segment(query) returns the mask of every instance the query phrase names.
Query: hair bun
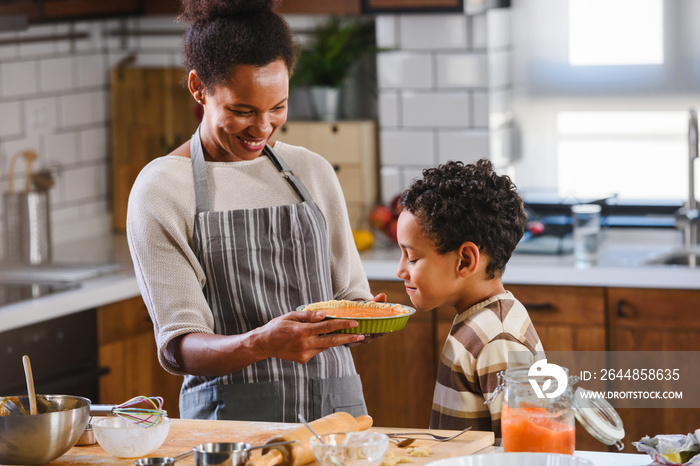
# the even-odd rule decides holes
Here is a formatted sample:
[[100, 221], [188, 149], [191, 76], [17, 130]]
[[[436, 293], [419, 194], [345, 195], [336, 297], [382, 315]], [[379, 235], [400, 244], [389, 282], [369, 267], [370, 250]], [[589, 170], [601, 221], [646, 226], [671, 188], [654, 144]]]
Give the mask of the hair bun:
[[178, 19], [194, 23], [207, 22], [219, 17], [234, 16], [241, 14], [267, 10], [273, 10], [276, 4], [276, 0], [182, 0], [182, 12]]

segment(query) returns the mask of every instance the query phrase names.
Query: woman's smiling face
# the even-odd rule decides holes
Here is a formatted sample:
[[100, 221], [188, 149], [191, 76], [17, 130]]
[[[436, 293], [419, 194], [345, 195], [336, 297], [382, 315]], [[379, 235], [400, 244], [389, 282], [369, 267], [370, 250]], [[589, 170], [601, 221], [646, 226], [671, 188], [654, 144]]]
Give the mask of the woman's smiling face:
[[204, 102], [205, 110], [203, 119], [202, 140], [208, 160], [225, 161], [251, 160], [260, 156], [265, 145], [276, 130], [286, 122], [289, 87], [289, 76], [287, 67], [281, 59], [261, 67], [239, 65], [235, 67], [227, 84], [216, 86], [211, 91], [204, 94]]

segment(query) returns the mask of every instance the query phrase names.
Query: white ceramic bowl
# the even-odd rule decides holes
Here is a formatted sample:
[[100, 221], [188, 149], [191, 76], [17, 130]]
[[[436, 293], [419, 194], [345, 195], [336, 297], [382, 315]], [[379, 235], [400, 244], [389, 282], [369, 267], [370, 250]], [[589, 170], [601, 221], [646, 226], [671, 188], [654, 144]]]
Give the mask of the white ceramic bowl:
[[320, 435], [325, 444], [321, 443], [316, 437], [312, 436], [309, 440], [312, 451], [317, 462], [323, 466], [338, 466], [340, 462], [345, 466], [377, 466], [382, 460], [388, 448], [389, 442], [388, 436], [380, 432], [358, 432], [340, 433]]
[[544, 466], [594, 466], [590, 460], [584, 458], [561, 454], [549, 453], [519, 452], [498, 452], [488, 454], [476, 455], [448, 458], [431, 462], [426, 465], [435, 466]]
[[120, 417], [106, 417], [92, 423], [94, 433], [97, 441], [102, 448], [112, 455], [122, 458], [131, 458], [140, 457], [151, 453], [160, 447], [167, 437], [170, 426], [170, 420], [165, 416], [158, 425], [150, 427], [143, 427]]

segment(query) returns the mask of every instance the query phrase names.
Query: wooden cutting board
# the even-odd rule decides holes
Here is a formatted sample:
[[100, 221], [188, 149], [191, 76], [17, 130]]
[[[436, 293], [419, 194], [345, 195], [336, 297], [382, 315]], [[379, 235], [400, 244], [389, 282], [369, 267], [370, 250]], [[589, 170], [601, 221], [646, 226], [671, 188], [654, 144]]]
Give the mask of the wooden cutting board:
[[145, 165], [153, 159], [167, 154], [189, 139], [196, 129], [201, 119], [201, 107], [197, 104], [184, 85], [184, 81], [187, 74], [184, 69], [172, 67], [160, 68], [146, 68], [126, 66], [118, 66], [111, 71], [111, 97], [112, 119], [111, 131], [112, 165], [112, 204], [113, 226], [116, 231], [125, 231], [128, 196], [138, 174]]
[[[157, 450], [148, 456], [166, 456], [173, 457], [185, 452], [197, 445], [210, 442], [245, 442], [255, 445], [262, 445], [270, 438], [285, 431], [299, 428], [299, 424], [235, 421], [220, 421], [172, 419], [169, 434], [164, 444]], [[422, 439], [415, 442], [412, 446], [427, 445], [433, 450], [429, 457], [411, 457], [413, 466], [420, 466], [435, 460], [449, 457], [469, 455], [493, 444], [495, 435], [491, 432], [470, 431], [455, 439], [447, 442], [438, 442]], [[115, 458], [96, 444], [89, 446], [74, 447], [61, 457], [49, 464], [53, 465], [133, 465], [134, 459]], [[407, 450], [396, 447], [392, 442], [389, 450], [399, 457], [409, 457]], [[408, 432], [407, 428], [382, 428], [374, 427], [370, 430], [382, 432]], [[175, 466], [187, 466], [194, 465], [194, 456], [177, 462]], [[451, 435], [456, 431], [440, 430], [431, 430], [431, 432], [441, 435]], [[411, 432], [428, 432], [428, 429], [410, 429]], [[259, 455], [261, 450], [253, 450], [252, 455]]]

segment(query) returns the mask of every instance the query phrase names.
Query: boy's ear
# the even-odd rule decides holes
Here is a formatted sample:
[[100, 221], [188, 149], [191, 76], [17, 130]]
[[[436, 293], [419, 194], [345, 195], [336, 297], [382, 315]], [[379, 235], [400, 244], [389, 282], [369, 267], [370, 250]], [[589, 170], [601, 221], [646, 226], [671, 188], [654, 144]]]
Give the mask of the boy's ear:
[[459, 262], [457, 271], [459, 275], [465, 277], [473, 274], [477, 271], [481, 257], [478, 246], [472, 242], [465, 242], [459, 247], [458, 252]]

